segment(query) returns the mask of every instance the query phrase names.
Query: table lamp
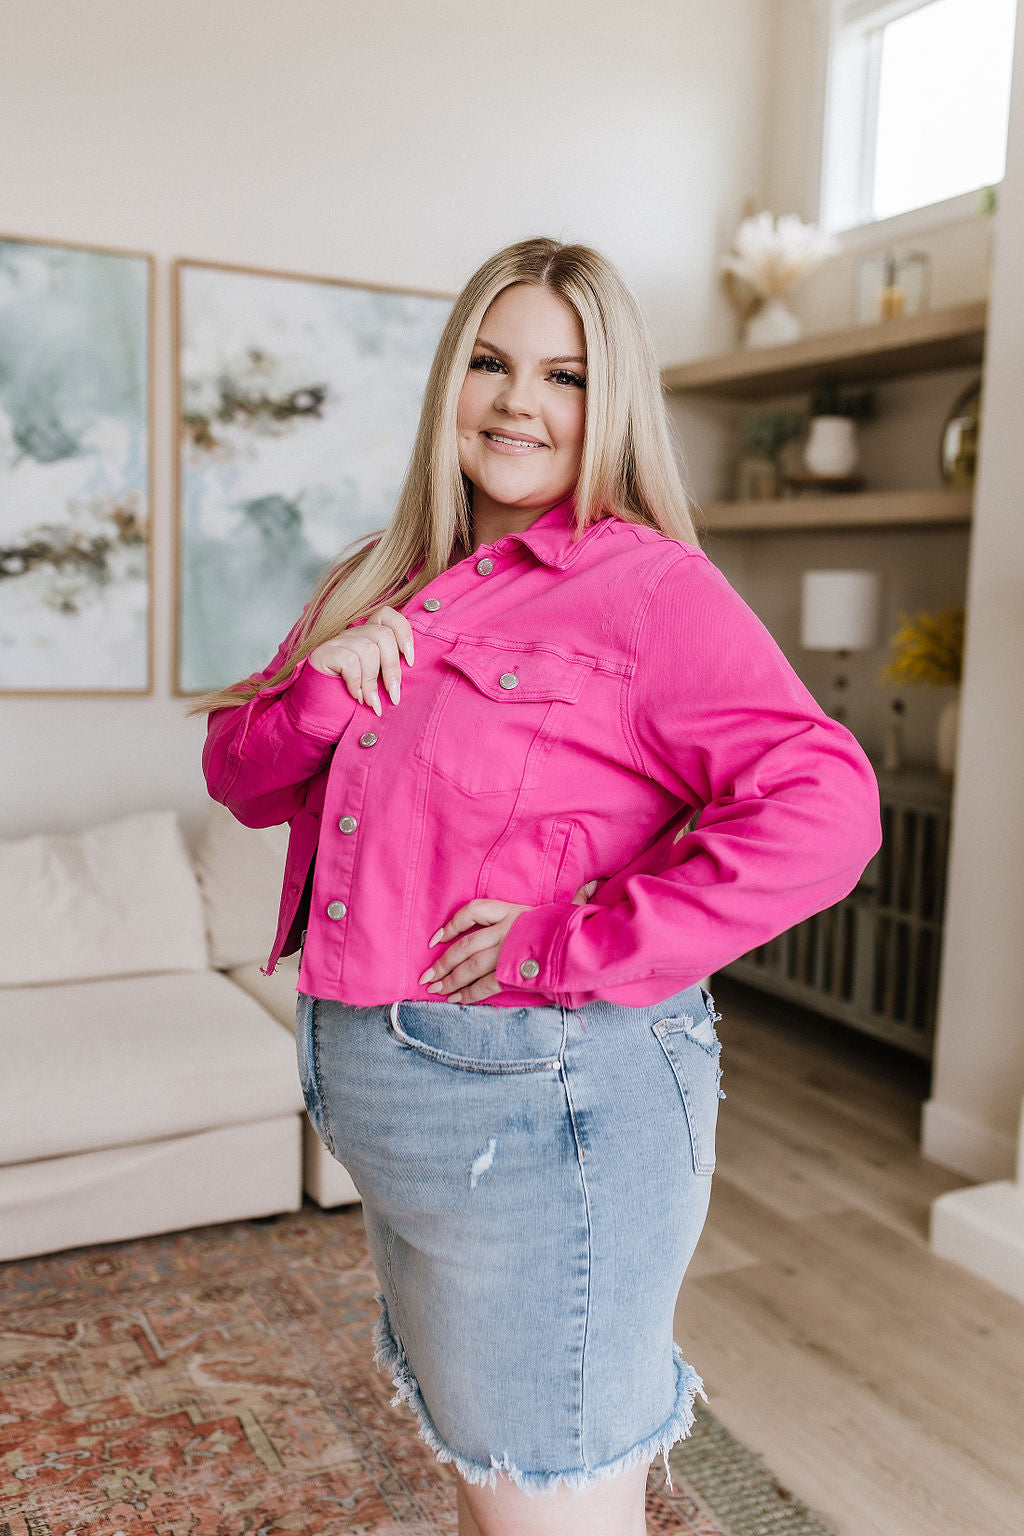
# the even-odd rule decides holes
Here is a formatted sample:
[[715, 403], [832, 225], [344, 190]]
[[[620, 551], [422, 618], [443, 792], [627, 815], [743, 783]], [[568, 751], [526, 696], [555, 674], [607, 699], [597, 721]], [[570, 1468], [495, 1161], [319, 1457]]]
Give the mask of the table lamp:
[[801, 643], [804, 649], [832, 651], [836, 656], [836, 667], [832, 681], [834, 700], [830, 715], [843, 722], [846, 717], [847, 661], [851, 652], [869, 649], [878, 643], [881, 600], [881, 578], [878, 572], [862, 570], [813, 570], [803, 572], [801, 602]]

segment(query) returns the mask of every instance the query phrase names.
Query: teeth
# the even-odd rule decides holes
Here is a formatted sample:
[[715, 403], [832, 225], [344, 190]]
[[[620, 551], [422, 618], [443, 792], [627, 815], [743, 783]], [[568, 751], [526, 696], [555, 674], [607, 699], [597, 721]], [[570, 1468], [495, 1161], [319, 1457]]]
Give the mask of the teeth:
[[494, 441], [510, 444], [514, 446], [542, 446], [540, 443], [534, 440], [507, 437], [490, 431], [487, 435]]

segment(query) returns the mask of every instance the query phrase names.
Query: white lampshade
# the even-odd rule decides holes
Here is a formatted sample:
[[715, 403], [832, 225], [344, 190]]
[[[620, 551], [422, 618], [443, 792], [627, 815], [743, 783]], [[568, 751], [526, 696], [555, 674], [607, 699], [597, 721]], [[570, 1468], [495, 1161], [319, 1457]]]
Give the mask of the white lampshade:
[[801, 643], [805, 649], [836, 651], [869, 649], [878, 642], [881, 592], [881, 578], [878, 572], [861, 570], [813, 570], [804, 572], [802, 580]]

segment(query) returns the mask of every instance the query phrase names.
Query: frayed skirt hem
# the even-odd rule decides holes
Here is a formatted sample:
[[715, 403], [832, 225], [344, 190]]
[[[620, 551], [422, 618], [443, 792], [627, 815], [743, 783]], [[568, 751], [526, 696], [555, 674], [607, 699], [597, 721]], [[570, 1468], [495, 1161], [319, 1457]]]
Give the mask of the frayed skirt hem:
[[494, 1487], [503, 1475], [529, 1494], [549, 1492], [564, 1484], [576, 1492], [621, 1474], [643, 1461], [651, 1462], [659, 1455], [664, 1457], [667, 1485], [673, 1489], [667, 1453], [675, 1443], [689, 1435], [694, 1425], [694, 1400], [697, 1393], [708, 1402], [702, 1380], [682, 1356], [678, 1346], [673, 1343], [676, 1384], [674, 1409], [660, 1428], [617, 1458], [596, 1467], [552, 1472], [527, 1472], [514, 1465], [506, 1454], [500, 1462], [492, 1456], [490, 1467], [455, 1452], [442, 1440], [427, 1409], [403, 1349], [391, 1330], [386, 1300], [379, 1292], [376, 1297], [381, 1310], [373, 1331], [374, 1361], [380, 1369], [390, 1371], [397, 1391], [390, 1405], [409, 1404], [417, 1418], [419, 1435], [434, 1452], [439, 1462], [452, 1464], [467, 1483]]

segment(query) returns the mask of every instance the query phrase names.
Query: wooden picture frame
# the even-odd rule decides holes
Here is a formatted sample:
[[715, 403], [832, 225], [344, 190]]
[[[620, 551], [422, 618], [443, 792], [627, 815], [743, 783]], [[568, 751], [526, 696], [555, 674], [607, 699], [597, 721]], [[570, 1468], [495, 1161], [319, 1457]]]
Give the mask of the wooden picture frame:
[[429, 367], [452, 302], [449, 295], [182, 258], [174, 263], [176, 475], [174, 690], [183, 697], [234, 682], [265, 665], [299, 615], [319, 575], [347, 544], [382, 527], [390, 517], [409, 461]]
[[154, 259], [148, 252], [0, 234], [0, 524], [0, 694], [7, 696], [149, 695], [153, 688], [153, 569], [150, 534], [153, 500]]

